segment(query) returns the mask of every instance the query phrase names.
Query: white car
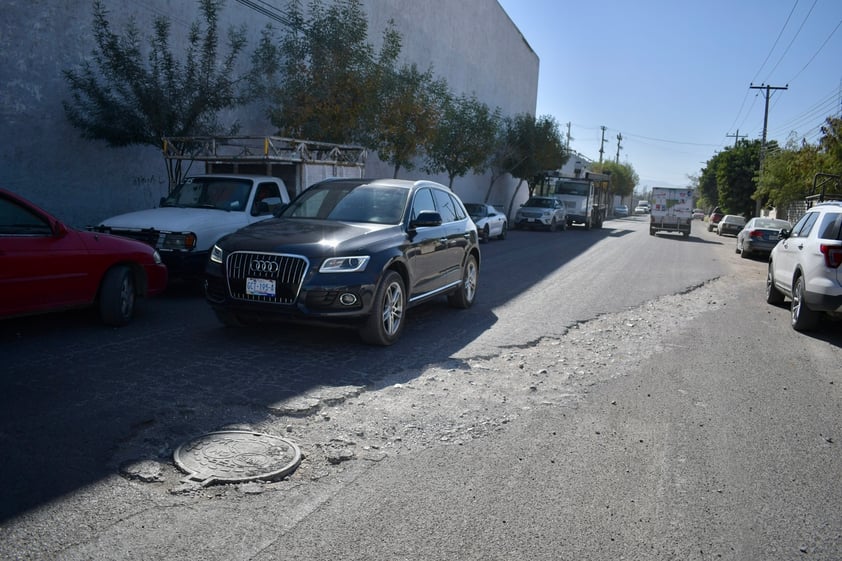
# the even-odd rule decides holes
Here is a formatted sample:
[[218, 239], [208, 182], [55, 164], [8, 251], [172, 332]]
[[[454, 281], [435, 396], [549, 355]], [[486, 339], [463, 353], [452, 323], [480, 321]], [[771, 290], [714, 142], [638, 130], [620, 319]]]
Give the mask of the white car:
[[567, 215], [565, 203], [553, 197], [539, 196], [532, 196], [516, 212], [514, 224], [514, 228], [544, 228], [550, 231], [565, 230], [567, 226]]
[[465, 203], [464, 205], [470, 216], [476, 225], [481, 240], [488, 242], [493, 237], [501, 240], [505, 239], [508, 227], [508, 221], [505, 214], [499, 211], [491, 205], [480, 203]]
[[782, 238], [772, 250], [769, 261], [766, 284], [766, 301], [770, 304], [780, 304], [787, 298], [791, 299], [791, 326], [799, 332], [815, 328], [823, 312], [842, 317], [842, 201], [817, 203], [794, 225], [791, 231], [781, 233]]

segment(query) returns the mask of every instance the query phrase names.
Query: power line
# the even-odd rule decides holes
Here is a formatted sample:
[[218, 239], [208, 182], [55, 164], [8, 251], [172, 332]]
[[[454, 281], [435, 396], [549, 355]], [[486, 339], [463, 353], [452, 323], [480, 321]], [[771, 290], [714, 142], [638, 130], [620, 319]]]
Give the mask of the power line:
[[753, 78], [752, 78], [751, 82], [755, 81], [765, 65], [774, 51], [795, 10], [798, 4], [799, 0], [796, 0], [790, 12], [770, 50], [766, 57]]
[[780, 64], [799, 35], [816, 5], [819, 0], [814, 0], [814, 2], [792, 39], [776, 64], [769, 73], [767, 80], [769, 79]]
[[239, 3], [287, 27], [293, 27], [292, 21], [280, 10], [262, 0], [235, 0]]

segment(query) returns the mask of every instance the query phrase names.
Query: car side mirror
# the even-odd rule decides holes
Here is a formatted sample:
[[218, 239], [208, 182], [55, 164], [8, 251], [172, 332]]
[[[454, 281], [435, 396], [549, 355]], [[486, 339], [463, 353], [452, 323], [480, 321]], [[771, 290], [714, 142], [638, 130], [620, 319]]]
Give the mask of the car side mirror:
[[791, 230], [790, 230], [783, 229], [779, 231], [779, 239], [787, 239], [789, 238], [791, 234]]
[[440, 213], [433, 211], [421, 211], [418, 215], [415, 220], [411, 221], [410, 228], [427, 227], [431, 227], [440, 226], [442, 223], [442, 219]]

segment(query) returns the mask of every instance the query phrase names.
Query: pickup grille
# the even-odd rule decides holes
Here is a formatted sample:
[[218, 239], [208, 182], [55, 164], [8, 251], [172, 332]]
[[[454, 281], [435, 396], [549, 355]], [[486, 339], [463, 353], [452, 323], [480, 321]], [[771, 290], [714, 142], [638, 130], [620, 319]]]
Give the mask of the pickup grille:
[[[280, 304], [293, 304], [296, 299], [309, 266], [308, 260], [302, 256], [283, 254], [244, 252], [234, 252], [228, 256], [226, 271], [229, 290], [232, 297], [239, 300]], [[268, 296], [248, 294], [246, 290], [247, 278], [270, 279], [276, 281], [275, 296]]]
[[96, 231], [107, 233], [122, 237], [133, 239], [144, 243], [154, 248], [160, 248], [160, 242], [161, 232], [154, 229], [130, 229], [112, 228], [100, 226], [93, 229]]

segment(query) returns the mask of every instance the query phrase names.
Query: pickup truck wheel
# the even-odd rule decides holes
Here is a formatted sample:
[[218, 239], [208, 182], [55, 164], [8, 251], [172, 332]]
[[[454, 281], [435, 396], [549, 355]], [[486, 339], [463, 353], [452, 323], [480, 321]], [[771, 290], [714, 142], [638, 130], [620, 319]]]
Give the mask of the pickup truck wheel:
[[807, 331], [813, 329], [817, 324], [821, 314], [810, 309], [804, 299], [805, 284], [803, 274], [796, 279], [793, 289], [791, 304], [791, 325], [797, 331]]
[[384, 276], [375, 294], [371, 313], [359, 331], [360, 339], [369, 344], [387, 346], [396, 342], [403, 330], [406, 308], [406, 295], [402, 277], [396, 271], [388, 271]]
[[135, 301], [135, 282], [131, 271], [125, 264], [113, 268], [106, 273], [100, 288], [99, 305], [101, 318], [106, 325], [121, 326], [126, 325], [130, 321], [134, 311]]
[[464, 266], [463, 271], [462, 282], [459, 288], [448, 296], [448, 302], [450, 306], [465, 309], [470, 308], [475, 299], [478, 283], [478, 268], [476, 259], [473, 255], [469, 255]]

